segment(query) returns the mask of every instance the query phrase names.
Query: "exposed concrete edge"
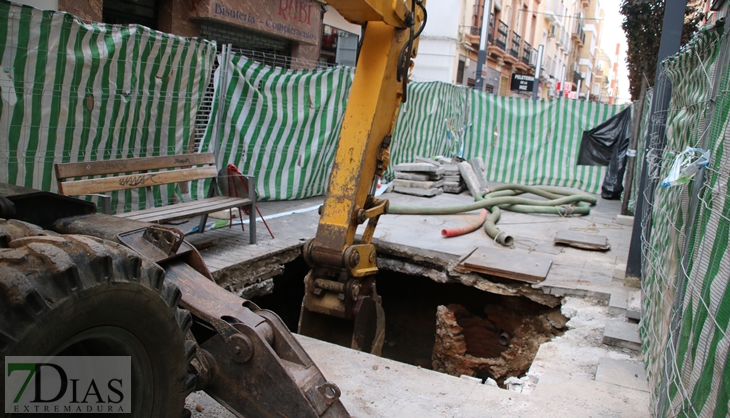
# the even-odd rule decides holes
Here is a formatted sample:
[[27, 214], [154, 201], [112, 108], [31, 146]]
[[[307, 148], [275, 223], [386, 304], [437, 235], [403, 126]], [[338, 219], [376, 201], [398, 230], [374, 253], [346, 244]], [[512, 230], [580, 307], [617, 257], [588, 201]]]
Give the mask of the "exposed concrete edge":
[[[283, 273], [283, 265], [293, 261], [301, 255], [301, 248], [304, 244], [297, 244], [255, 257], [243, 261], [223, 268], [213, 273], [213, 276], [217, 284], [237, 295], [251, 297], [255, 295], [247, 293], [246, 288], [266, 280]], [[265, 294], [270, 293], [273, 288], [273, 282], [271, 286], [259, 286], [255, 296], [261, 296]]]
[[489, 280], [489, 276], [476, 273], [460, 273], [454, 270], [460, 258], [453, 254], [392, 243], [385, 241], [373, 239], [372, 243], [376, 246], [378, 253], [378, 268], [385, 270], [419, 276], [427, 277], [439, 283], [460, 283], [491, 293], [508, 296], [524, 296], [535, 302], [545, 305], [552, 308], [560, 305], [561, 299], [527, 283], [502, 283]]

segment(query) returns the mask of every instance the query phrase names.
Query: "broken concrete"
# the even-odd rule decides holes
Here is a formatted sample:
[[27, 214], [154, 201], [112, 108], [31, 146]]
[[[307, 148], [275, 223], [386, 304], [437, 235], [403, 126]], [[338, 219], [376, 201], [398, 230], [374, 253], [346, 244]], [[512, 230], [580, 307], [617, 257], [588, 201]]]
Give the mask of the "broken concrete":
[[217, 270], [213, 273], [213, 277], [220, 286], [241, 297], [251, 298], [268, 294], [273, 291], [273, 283], [272, 278], [282, 273], [284, 268], [284, 264], [291, 262], [295, 259], [300, 256], [302, 250], [298, 247], [292, 248], [272, 253], [265, 257], [259, 257], [243, 263], [233, 265]]
[[[446, 223], [463, 221], [458, 215], [442, 216], [413, 216], [387, 215], [381, 218], [376, 234], [379, 260], [387, 259], [390, 264], [380, 269], [409, 270], [418, 275], [432, 267], [437, 272], [426, 278], [441, 283], [459, 283], [490, 293], [516, 296], [524, 295], [533, 300], [545, 298], [542, 304], [560, 306], [560, 296], [580, 295], [591, 299], [565, 298], [562, 310], [570, 318], [565, 334], [541, 345], [528, 374], [540, 378], [530, 395], [499, 389], [382, 358], [375, 357], [304, 337], [298, 337], [309, 354], [327, 377], [342, 389], [343, 401], [351, 414], [356, 416], [441, 417], [484, 417], [486, 411], [495, 416], [531, 416], [582, 417], [599, 413], [607, 416], [638, 417], [648, 416], [648, 393], [595, 379], [600, 357], [641, 361], [638, 353], [602, 344], [602, 333], [609, 316], [607, 302], [622, 284], [612, 279], [613, 267], [625, 261], [631, 232], [630, 227], [618, 225], [615, 219], [621, 202], [600, 200], [589, 216], [561, 218], [505, 212], [499, 226], [516, 236], [516, 252], [528, 253], [536, 250], [535, 241], [549, 240], [561, 229], [590, 229], [608, 237], [613, 246], [609, 252], [588, 252], [569, 247], [562, 247], [546, 280], [534, 288], [529, 285], [509, 286], [481, 274], [456, 274], [448, 265], [476, 246], [495, 245], [482, 231], [449, 240], [446, 247], [439, 233]], [[213, 272], [285, 248], [300, 248], [305, 239], [315, 236], [318, 218], [315, 208], [323, 202], [321, 197], [302, 201], [262, 202], [260, 206], [276, 235], [273, 241], [260, 223], [258, 245], [247, 245], [248, 236], [235, 229], [221, 229], [190, 237], [202, 243], [213, 241], [214, 245], [200, 251]], [[408, 195], [388, 194], [383, 197], [399, 204], [459, 204], [474, 201], [471, 196], [444, 194], [430, 201]], [[193, 408], [207, 398], [212, 404], [204, 404], [204, 412], [193, 411], [193, 417], [234, 416], [214, 409], [216, 403], [203, 395], [195, 394], [189, 398]], [[452, 258], [433, 262], [427, 251], [439, 252]], [[396, 256], [385, 249], [386, 245], [403, 247], [406, 251]], [[269, 215], [294, 210], [294, 215], [269, 220]], [[303, 275], [307, 267], [299, 267]]]

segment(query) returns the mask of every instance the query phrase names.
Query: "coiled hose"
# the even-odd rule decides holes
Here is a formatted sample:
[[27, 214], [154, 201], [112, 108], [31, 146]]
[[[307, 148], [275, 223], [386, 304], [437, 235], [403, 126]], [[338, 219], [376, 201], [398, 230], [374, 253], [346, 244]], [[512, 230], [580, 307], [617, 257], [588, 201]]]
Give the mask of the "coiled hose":
[[[586, 215], [590, 213], [590, 206], [597, 204], [597, 199], [592, 196], [552, 187], [544, 186], [528, 186], [516, 184], [504, 184], [491, 189], [482, 195], [475, 196], [475, 202], [450, 206], [416, 206], [391, 204], [388, 211], [389, 214], [434, 215], [445, 215], [462, 213], [478, 209], [488, 209], [491, 213], [484, 222], [484, 229], [489, 236], [502, 245], [511, 246], [514, 242], [513, 238], [499, 230], [496, 225], [501, 215], [501, 210], [507, 210], [520, 213], [537, 214], [553, 214], [561, 216]], [[526, 192], [548, 199], [540, 200], [518, 197]], [[457, 228], [453, 230], [464, 230], [461, 234], [447, 236], [455, 236], [474, 231], [468, 227], [462, 228]]]

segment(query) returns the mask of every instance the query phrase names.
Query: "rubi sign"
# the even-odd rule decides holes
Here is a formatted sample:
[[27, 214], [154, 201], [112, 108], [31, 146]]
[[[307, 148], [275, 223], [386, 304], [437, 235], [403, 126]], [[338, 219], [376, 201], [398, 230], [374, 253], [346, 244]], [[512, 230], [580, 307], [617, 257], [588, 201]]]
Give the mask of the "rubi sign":
[[279, 0], [279, 10], [278, 15], [287, 21], [292, 20], [307, 24], [311, 24], [312, 3], [308, 0]]

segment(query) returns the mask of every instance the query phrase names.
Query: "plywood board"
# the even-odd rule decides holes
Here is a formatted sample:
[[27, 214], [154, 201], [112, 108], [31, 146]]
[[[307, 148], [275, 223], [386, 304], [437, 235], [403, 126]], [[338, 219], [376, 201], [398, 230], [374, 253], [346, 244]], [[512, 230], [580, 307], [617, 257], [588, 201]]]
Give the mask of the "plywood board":
[[482, 273], [514, 280], [532, 283], [539, 283], [545, 279], [552, 265], [552, 259], [548, 257], [532, 253], [528, 254], [510, 249], [480, 247], [460, 264], [459, 263], [458, 270]]
[[564, 244], [582, 249], [593, 250], [606, 250], [610, 249], [610, 245], [606, 236], [564, 230], [557, 233], [554, 239], [554, 243]]

